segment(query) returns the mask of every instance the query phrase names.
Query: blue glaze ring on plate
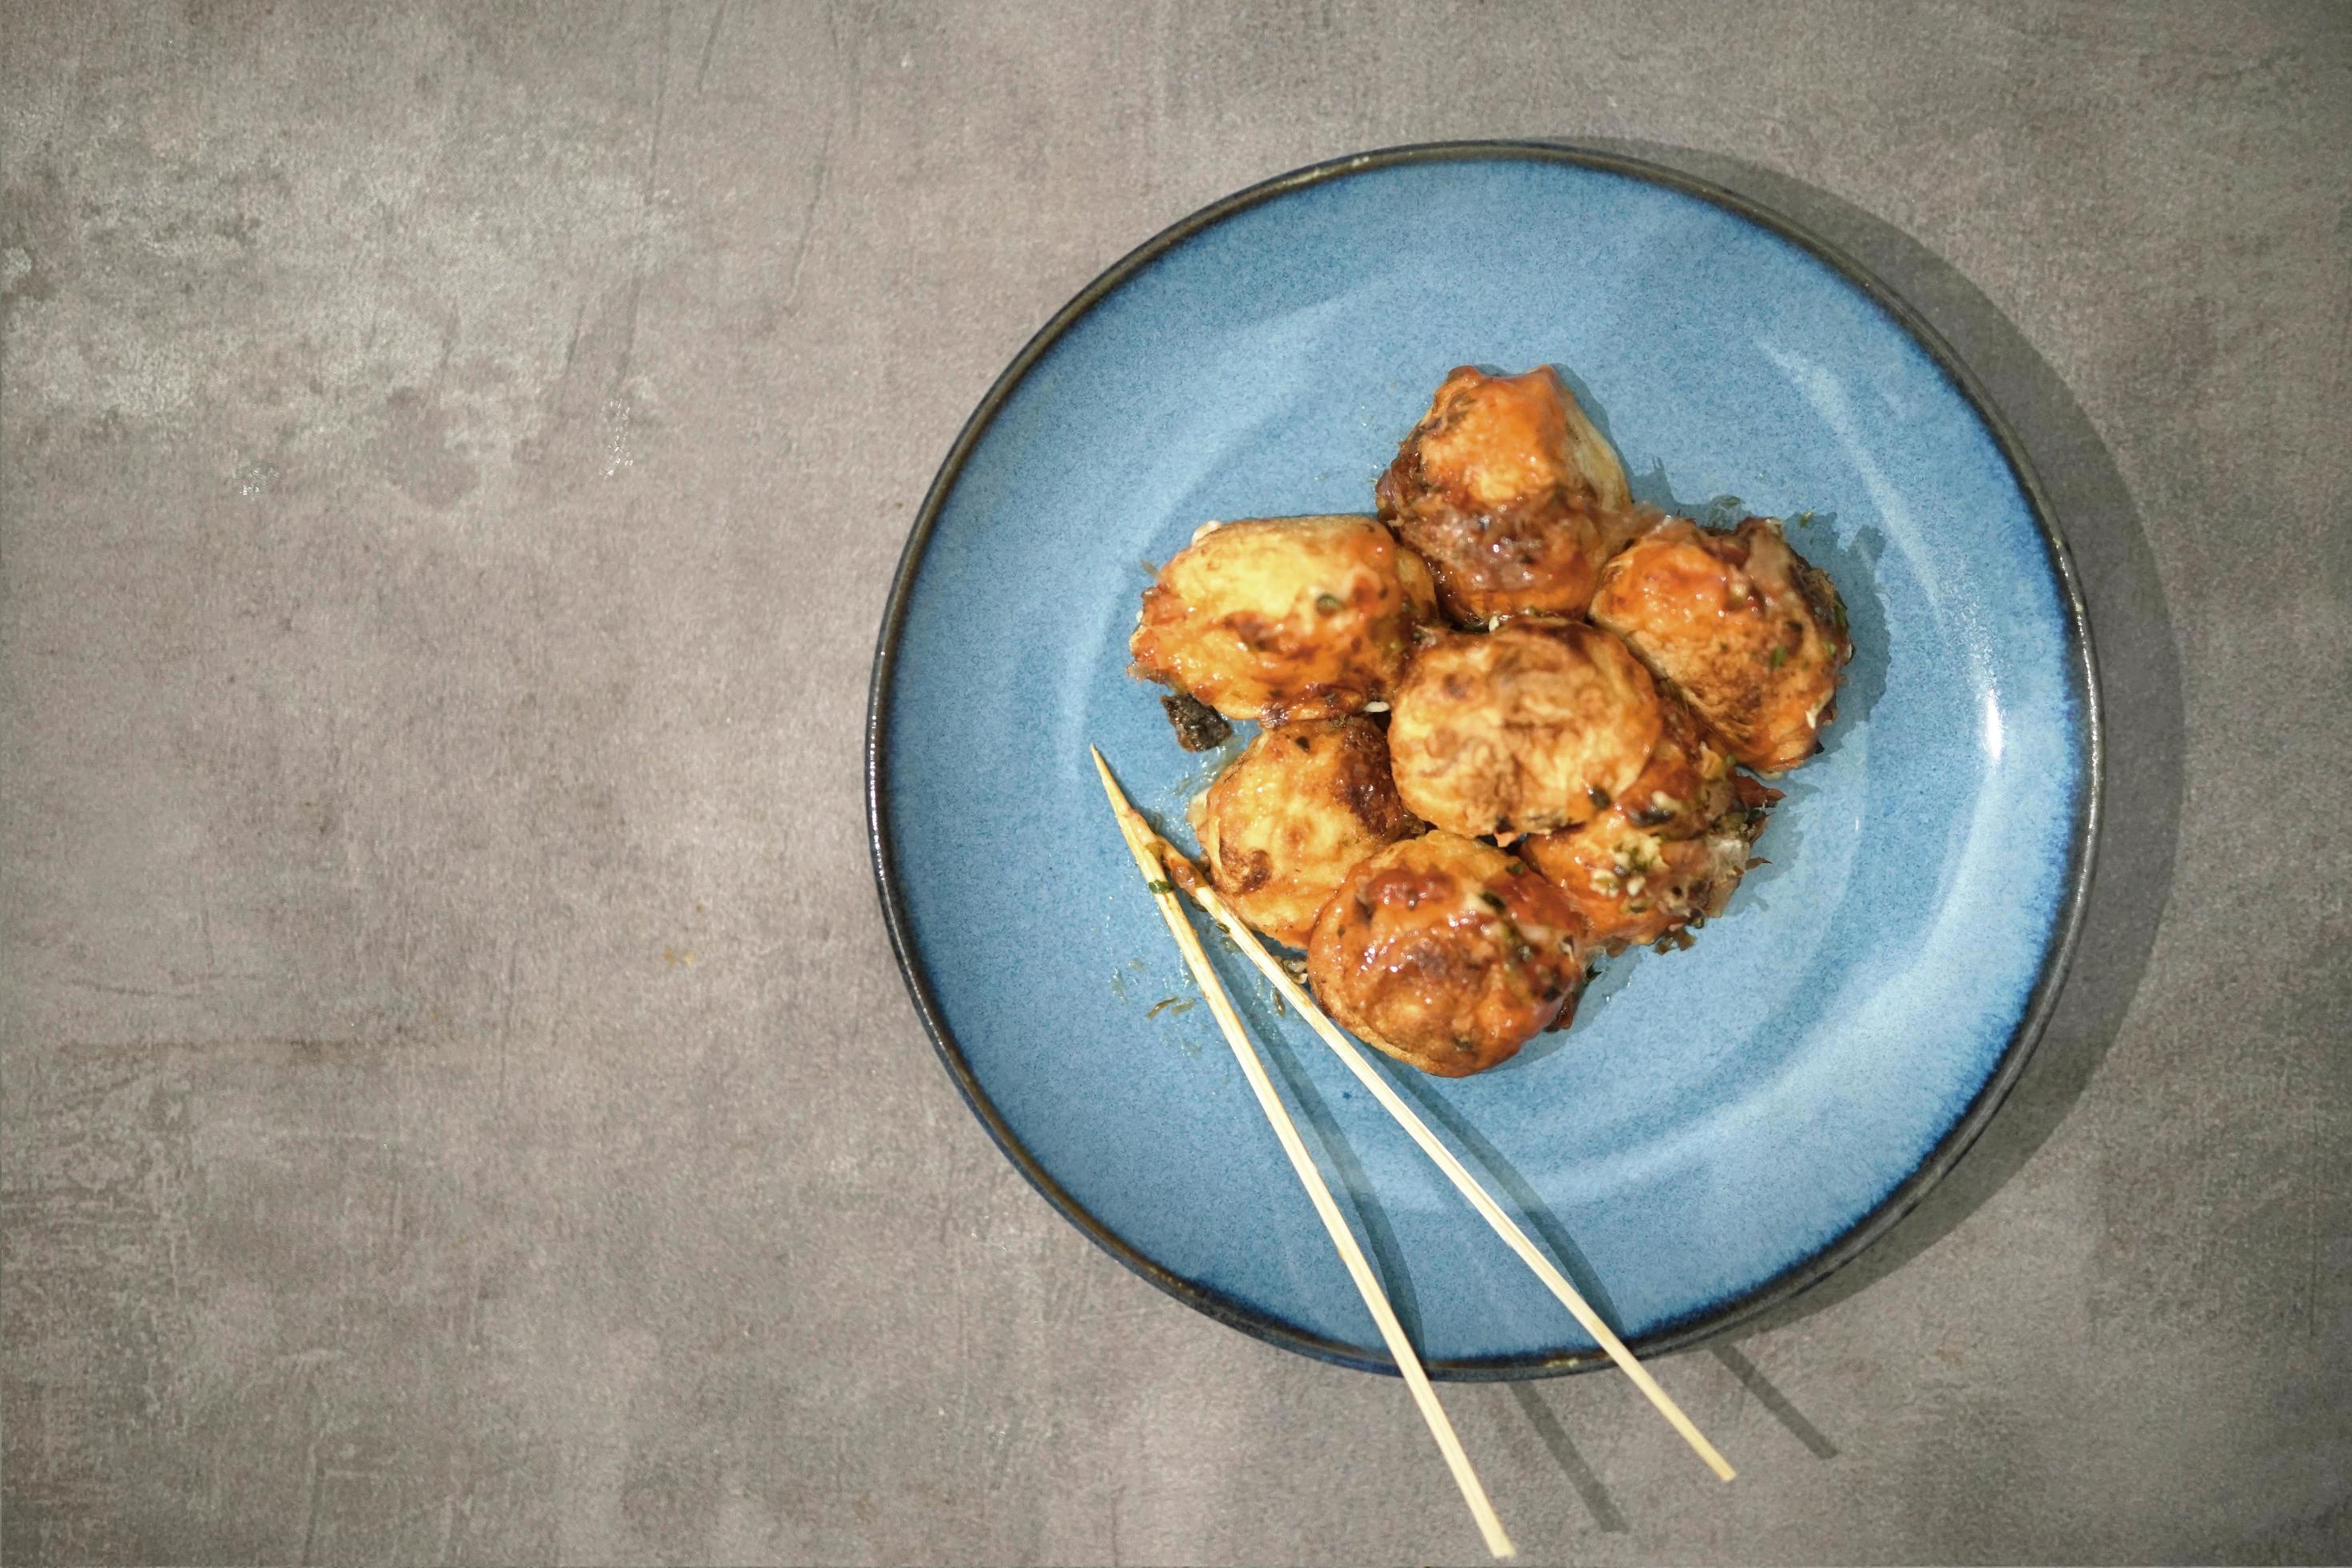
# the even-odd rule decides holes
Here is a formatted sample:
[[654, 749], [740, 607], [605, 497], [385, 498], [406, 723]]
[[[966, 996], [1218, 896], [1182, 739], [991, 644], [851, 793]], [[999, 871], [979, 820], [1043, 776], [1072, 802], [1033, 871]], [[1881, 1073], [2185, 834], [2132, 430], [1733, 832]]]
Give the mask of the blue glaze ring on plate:
[[[887, 924], [916, 1005], [952, 1077], [1006, 1154], [1069, 1219], [1130, 1268], [1208, 1314], [1298, 1352], [1391, 1371], [1373, 1327], [1205, 1012], [1108, 815], [1086, 749], [1098, 742], [1139, 805], [1181, 839], [1184, 805], [1222, 761], [1179, 752], [1153, 689], [1128, 677], [1126, 644], [1149, 574], [1208, 519], [1371, 510], [1372, 483], [1449, 367], [1556, 364], [1622, 454], [1640, 499], [1689, 511], [1726, 495], [1775, 516], [1844, 597], [1857, 649], [1823, 752], [1788, 776], [1756, 869], [1690, 952], [1612, 960], [1567, 1032], [1544, 1036], [1499, 1069], [1454, 1081], [1381, 1064], [1640, 1352], [1687, 1344], [1823, 1277], [1895, 1222], [1983, 1128], [2042, 1029], [2068, 957], [2089, 869], [2100, 762], [2095, 679], [2080, 596], [2021, 456], [1950, 355], [1906, 307], [1824, 246], [1729, 195], [1629, 160], [1548, 145], [1461, 143], [1366, 154], [1287, 174], [1198, 213], [1120, 261], [1054, 319], [1003, 374], [950, 451], [913, 529], [880, 632], [869, 720], [868, 794], [876, 868]], [[1433, 1375], [1531, 1376], [1601, 1363], [1593, 1345], [1327, 1052], [1229, 952], [1228, 983]]]

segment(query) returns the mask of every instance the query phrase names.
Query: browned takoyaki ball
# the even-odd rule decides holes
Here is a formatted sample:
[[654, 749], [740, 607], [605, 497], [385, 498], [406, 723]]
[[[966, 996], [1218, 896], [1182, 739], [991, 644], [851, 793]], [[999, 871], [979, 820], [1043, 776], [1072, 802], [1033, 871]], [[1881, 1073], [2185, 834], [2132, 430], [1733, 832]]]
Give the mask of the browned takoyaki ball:
[[1663, 727], [1662, 707], [1651, 676], [1614, 636], [1585, 624], [1513, 620], [1485, 636], [1444, 633], [1423, 648], [1394, 698], [1389, 738], [1396, 785], [1408, 809], [1438, 826], [1469, 837], [1549, 831], [1589, 820], [1633, 785], [1647, 765]]
[[1281, 942], [1304, 948], [1322, 908], [1356, 864], [1385, 845], [1423, 832], [1426, 826], [1405, 810], [1394, 789], [1386, 742], [1379, 726], [1368, 718], [1352, 718], [1280, 724], [1263, 731], [1194, 804], [1193, 821], [1216, 889], [1249, 925]]
[[1359, 863], [1324, 909], [1308, 950], [1309, 983], [1327, 1012], [1369, 1044], [1428, 1073], [1465, 1077], [1505, 1061], [1537, 1034], [1564, 1020], [1583, 981], [1582, 926], [1563, 897], [1523, 860], [1473, 839], [1441, 831], [1391, 845]]
[[1818, 751], [1820, 730], [1833, 717], [1835, 690], [1852, 651], [1844, 611], [1830, 581], [1789, 547], [1777, 521], [1749, 518], [1730, 532], [1704, 529], [1685, 519], [1670, 519], [1642, 535], [1607, 563], [1591, 608], [1591, 620], [1622, 636], [1651, 670], [1680, 689], [1699, 719], [1747, 766], [1769, 774], [1793, 767]]
[[1669, 838], [1696, 837], [1733, 804], [1736, 763], [1726, 749], [1707, 734], [1684, 701], [1670, 690], [1658, 690], [1661, 725], [1650, 756], [1633, 784], [1612, 798], [1611, 809], [1622, 813], [1630, 826]]
[[1576, 828], [1530, 837], [1517, 847], [1588, 924], [1590, 942], [1612, 954], [1633, 945], [1651, 943], [1720, 913], [1750, 862], [1750, 850], [1775, 794], [1746, 775], [1734, 775], [1722, 789], [1723, 807], [1693, 837], [1667, 837], [1664, 828], [1643, 828], [1640, 815], [1622, 805]]
[[1229, 718], [1280, 721], [1345, 716], [1389, 697], [1405, 668], [1416, 626], [1433, 616], [1433, 592], [1426, 567], [1378, 521], [1360, 515], [1240, 521], [1209, 528], [1161, 569], [1143, 595], [1140, 617], [1130, 642], [1134, 674], [1188, 693]]
[[1538, 612], [1574, 616], [1583, 613], [1597, 583], [1598, 568], [1615, 541], [1612, 521], [1632, 505], [1619, 458], [1570, 398], [1556, 372], [1546, 365], [1516, 376], [1492, 377], [1466, 365], [1452, 371], [1375, 489], [1381, 516], [1429, 561], [1445, 613], [1465, 625], [1508, 614]]

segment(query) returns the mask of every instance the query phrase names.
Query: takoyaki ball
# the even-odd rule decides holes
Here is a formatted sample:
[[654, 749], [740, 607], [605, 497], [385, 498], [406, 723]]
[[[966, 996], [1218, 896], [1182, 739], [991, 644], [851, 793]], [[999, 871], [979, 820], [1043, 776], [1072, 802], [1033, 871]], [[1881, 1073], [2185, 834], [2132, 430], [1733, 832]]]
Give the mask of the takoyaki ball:
[[1631, 508], [1629, 489], [1618, 458], [1570, 397], [1557, 373], [1546, 365], [1516, 376], [1490, 377], [1467, 365], [1452, 371], [1375, 489], [1381, 516], [1430, 562], [1446, 614], [1466, 626], [1518, 612], [1582, 615], [1595, 587], [1599, 566], [1612, 544], [1611, 520]]
[[1843, 608], [1829, 579], [1790, 548], [1777, 521], [1749, 518], [1730, 531], [1706, 530], [1685, 519], [1669, 519], [1635, 540], [1606, 563], [1591, 611], [1592, 620], [1622, 637], [1652, 671], [1681, 690], [1700, 720], [1747, 766], [1769, 774], [1793, 767], [1818, 751], [1820, 731], [1834, 715], [1834, 694], [1852, 649]]
[[1512, 620], [1487, 635], [1443, 634], [1423, 647], [1395, 696], [1388, 738], [1397, 788], [1408, 809], [1438, 826], [1469, 837], [1549, 831], [1587, 821], [1625, 794], [1647, 766], [1663, 728], [1662, 705], [1650, 675], [1616, 637], [1584, 624]]
[[1446, 616], [1458, 626], [1479, 626], [1508, 615], [1531, 612], [1570, 616], [1583, 615], [1596, 586], [1603, 551], [1601, 530], [1592, 514], [1551, 497], [1495, 512], [1468, 514], [1449, 510], [1397, 519], [1395, 526], [1402, 536], [1425, 556], [1439, 584], [1439, 597]]
[[1546, 364], [1517, 375], [1489, 376], [1471, 365], [1454, 368], [1437, 391], [1427, 414], [1402, 445], [1398, 458], [1381, 482], [1383, 501], [1392, 498], [1402, 510], [1436, 495], [1467, 510], [1492, 510], [1549, 491], [1559, 491], [1574, 501], [1600, 510], [1619, 511], [1631, 506], [1630, 488], [1616, 453], [1580, 411], [1555, 370]]
[[1673, 837], [1637, 826], [1639, 815], [1622, 805], [1577, 828], [1531, 837], [1516, 847], [1588, 922], [1590, 942], [1612, 954], [1633, 945], [1654, 943], [1719, 914], [1748, 866], [1752, 843], [1764, 826], [1768, 803], [1778, 795], [1752, 779], [1738, 774], [1722, 788], [1723, 809], [1694, 837]]
[[1583, 980], [1584, 947], [1582, 927], [1566, 900], [1522, 859], [1472, 839], [1440, 831], [1388, 846], [1356, 865], [1315, 925], [1307, 960], [1310, 985], [1328, 1012], [1369, 1044], [1428, 1073], [1465, 1077], [1504, 1062], [1538, 1032], [1565, 1021]]
[[1389, 843], [1423, 833], [1426, 826], [1405, 810], [1394, 789], [1384, 736], [1370, 719], [1354, 718], [1282, 724], [1264, 730], [1196, 802], [1192, 815], [1216, 890], [1249, 925], [1278, 942], [1304, 949], [1324, 905], [1360, 860]]
[[1704, 833], [1733, 803], [1735, 762], [1727, 750], [1708, 735], [1680, 698], [1669, 690], [1659, 689], [1661, 729], [1648, 761], [1635, 781], [1611, 802], [1612, 809], [1622, 813], [1631, 826], [1667, 838], [1686, 838]]
[[1130, 642], [1133, 674], [1184, 691], [1230, 718], [1280, 721], [1345, 716], [1390, 696], [1407, 662], [1416, 626], [1433, 616], [1433, 588], [1427, 571], [1377, 520], [1359, 515], [1240, 521], [1209, 528], [1163, 567], [1143, 595], [1139, 622]]

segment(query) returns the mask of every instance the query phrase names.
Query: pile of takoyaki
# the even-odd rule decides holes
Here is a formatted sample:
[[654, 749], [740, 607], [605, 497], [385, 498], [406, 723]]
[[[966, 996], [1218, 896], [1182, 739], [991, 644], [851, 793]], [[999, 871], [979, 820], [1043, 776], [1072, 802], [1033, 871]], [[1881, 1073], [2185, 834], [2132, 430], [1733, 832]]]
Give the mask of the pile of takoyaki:
[[1566, 1026], [1592, 959], [1635, 944], [1675, 945], [1726, 906], [1778, 793], [1749, 774], [1782, 773], [1817, 752], [1852, 646], [1835, 588], [1764, 518], [1717, 530], [1634, 504], [1620, 461], [1549, 367], [1497, 378], [1465, 366], [1449, 374], [1375, 489], [1378, 515], [1248, 520], [1204, 527], [1147, 588], [1130, 647], [1135, 675], [1172, 687], [1170, 712], [1188, 747], [1224, 730], [1211, 715], [1259, 721], [1261, 730], [1192, 807], [1207, 874], [1233, 910], [1266, 937], [1305, 951], [1307, 980], [1327, 1012], [1370, 1045], [1435, 1075], [1465, 1076], [1506, 1061], [1539, 1031]]

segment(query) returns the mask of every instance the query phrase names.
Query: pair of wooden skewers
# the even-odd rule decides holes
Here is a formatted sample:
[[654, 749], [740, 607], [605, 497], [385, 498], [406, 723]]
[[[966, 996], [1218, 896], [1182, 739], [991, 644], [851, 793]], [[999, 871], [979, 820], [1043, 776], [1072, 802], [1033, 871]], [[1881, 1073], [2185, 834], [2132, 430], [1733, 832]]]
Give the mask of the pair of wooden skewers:
[[1347, 1268], [1445, 1460], [1493, 1556], [1513, 1556], [1514, 1548], [1433, 1388], [1413, 1347], [1275, 1089], [1176, 894], [1180, 886], [1207, 912], [1506, 1243], [1626, 1374], [1721, 1480], [1731, 1480], [1736, 1472], [1592, 1308], [1435, 1135], [1179, 851], [1158, 834], [1125, 797], [1099, 750], [1089, 748], [1123, 836], [1250, 1087]]

